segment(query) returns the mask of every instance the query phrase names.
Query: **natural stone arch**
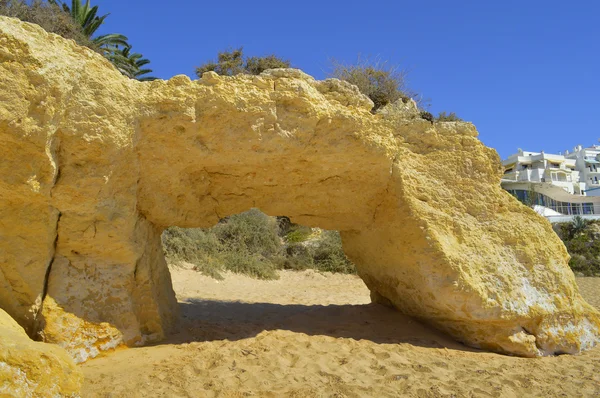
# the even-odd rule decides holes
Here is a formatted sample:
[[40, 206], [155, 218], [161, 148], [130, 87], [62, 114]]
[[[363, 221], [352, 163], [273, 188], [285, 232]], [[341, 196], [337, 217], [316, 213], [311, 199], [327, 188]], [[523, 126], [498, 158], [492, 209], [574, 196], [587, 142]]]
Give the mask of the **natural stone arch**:
[[294, 222], [341, 231], [345, 252], [354, 262], [375, 299], [441, 328], [468, 344], [501, 352], [527, 356], [580, 351], [597, 343], [600, 325], [599, 314], [580, 297], [572, 272], [567, 267], [568, 254], [547, 221], [500, 189], [500, 164], [496, 152], [482, 145], [470, 123], [435, 123], [422, 120], [411, 104], [397, 104], [374, 116], [369, 111], [372, 103], [354, 87], [336, 80], [317, 81], [297, 70], [272, 70], [260, 76], [219, 77], [210, 72], [194, 83], [184, 76], [145, 84], [124, 78], [98, 55], [29, 24], [0, 17], [0, 147], [6, 156], [0, 166], [0, 305], [32, 334], [40, 333], [46, 341], [59, 343], [80, 361], [122, 343], [133, 345], [160, 340], [177, 322], [177, 305], [159, 242], [164, 226], [207, 227], [225, 216], [257, 206], [269, 214], [289, 216]]

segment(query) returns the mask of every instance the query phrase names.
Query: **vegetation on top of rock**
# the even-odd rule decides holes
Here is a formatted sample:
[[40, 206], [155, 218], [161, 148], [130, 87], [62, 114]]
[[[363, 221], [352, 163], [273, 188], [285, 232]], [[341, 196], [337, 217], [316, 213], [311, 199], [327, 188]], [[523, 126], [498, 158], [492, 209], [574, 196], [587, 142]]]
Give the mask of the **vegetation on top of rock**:
[[273, 54], [261, 57], [250, 57], [246, 59], [245, 69], [249, 74], [258, 75], [265, 71], [269, 69], [284, 68], [289, 68], [291, 65], [290, 61], [282, 59]]
[[435, 119], [431, 113], [426, 111], [422, 111], [421, 110], [420, 115], [421, 118], [430, 122], [433, 124]]
[[220, 52], [219, 51], [217, 61], [209, 61], [196, 68], [196, 73], [198, 77], [202, 77], [202, 74], [209, 71], [213, 71], [220, 75], [232, 76], [239, 74], [247, 74], [258, 75], [264, 71], [269, 69], [282, 68], [290, 68], [290, 61], [280, 58], [273, 54], [262, 57], [248, 57], [244, 58], [243, 47], [239, 48]]
[[24, 0], [0, 0], [0, 15], [17, 18], [24, 21], [37, 24], [47, 31], [75, 41], [78, 44], [89, 48], [104, 55], [123, 74], [128, 77], [139, 80], [154, 80], [154, 77], [144, 76], [153, 71], [149, 69], [141, 69], [151, 61], [143, 58], [141, 54], [131, 52], [131, 47], [126, 36], [114, 33], [101, 35], [95, 35], [109, 14], [98, 16], [98, 6], [91, 6], [90, 1], [72, 0], [70, 7], [60, 0], [49, 0], [45, 2], [41, 0], [35, 0], [29, 3]]
[[455, 112], [451, 112], [447, 114], [445, 111], [439, 113], [435, 120], [439, 122], [461, 121], [463, 121], [464, 120], [459, 117], [457, 116]]
[[553, 225], [553, 229], [563, 241], [571, 257], [569, 265], [575, 273], [586, 276], [600, 276], [600, 221], [594, 220], [586, 220], [577, 215], [570, 223], [558, 223]]
[[407, 87], [406, 80], [406, 71], [401, 70], [397, 67], [390, 66], [385, 62], [379, 60], [359, 59], [356, 64], [343, 64], [334, 60], [331, 61], [332, 66], [331, 77], [346, 81], [357, 86], [359, 90], [373, 101], [374, 105], [372, 109], [372, 113], [389, 104], [400, 100], [407, 102], [412, 98], [419, 106], [422, 101], [419, 95], [413, 92]]
[[252, 210], [223, 219], [214, 227], [207, 229], [194, 228], [188, 229], [172, 227], [164, 231], [162, 236], [163, 248], [167, 261], [175, 264], [184, 261], [195, 265], [196, 270], [216, 279], [222, 279], [222, 271], [229, 271], [248, 275], [262, 279], [278, 279], [276, 270], [287, 269], [301, 270], [310, 268], [322, 271], [345, 273], [356, 273], [355, 267], [346, 257], [342, 250], [340, 234], [335, 231], [324, 231], [310, 228], [293, 224], [282, 225], [278, 218], [268, 216], [256, 209]]
[[48, 32], [57, 34], [65, 38], [73, 40], [78, 44], [92, 49], [97, 52], [101, 52], [99, 46], [94, 42], [81, 30], [81, 26], [68, 14], [56, 5], [46, 3], [40, 0], [35, 0], [28, 4], [23, 0], [0, 0], [0, 15], [17, 18], [23, 21], [33, 23], [38, 25]]
[[60, 0], [47, 0], [52, 4], [57, 6], [60, 5], [64, 11], [70, 15], [74, 21], [80, 25], [83, 32], [95, 45], [99, 47], [104, 56], [111, 61], [122, 74], [130, 78], [142, 81], [148, 81], [155, 80], [155, 77], [148, 76], [144, 76], [153, 71], [149, 68], [143, 69], [141, 68], [151, 62], [149, 60], [142, 58], [142, 55], [137, 53], [131, 53], [132, 46], [128, 43], [128, 38], [122, 34], [114, 33], [106, 34], [94, 37], [94, 36], [109, 14], [98, 16], [98, 6], [90, 6], [90, 0], [86, 0], [85, 4], [80, 0], [72, 0], [70, 7]]
[[117, 46], [129, 46], [127, 37], [121, 34], [106, 34], [92, 38], [108, 16], [109, 14], [101, 16], [97, 16], [98, 6], [90, 6], [90, 0], [86, 0], [85, 4], [80, 0], [73, 0], [70, 7], [60, 0], [47, 0], [53, 6], [60, 6], [64, 12], [69, 14], [72, 18], [81, 28], [84, 35], [92, 40], [92, 42], [105, 52], [112, 47]]
[[151, 62], [147, 59], [143, 58], [142, 54], [131, 52], [131, 47], [129, 46], [123, 48], [115, 47], [110, 50], [106, 56], [122, 74], [130, 78], [142, 81], [149, 81], [156, 80], [156, 77], [148, 76], [143, 76], [152, 73], [152, 69], [142, 68]]

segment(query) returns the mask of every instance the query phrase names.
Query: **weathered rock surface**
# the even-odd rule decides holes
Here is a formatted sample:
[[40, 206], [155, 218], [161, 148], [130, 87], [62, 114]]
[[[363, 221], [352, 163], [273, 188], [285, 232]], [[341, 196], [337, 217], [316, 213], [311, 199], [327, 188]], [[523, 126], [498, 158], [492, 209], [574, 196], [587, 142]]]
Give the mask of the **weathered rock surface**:
[[21, 397], [37, 397], [78, 396], [83, 380], [83, 374], [70, 357], [63, 349], [54, 345], [32, 341], [21, 327], [4, 311], [0, 308], [0, 396]]
[[102, 57], [31, 25], [0, 17], [0, 212], [0, 305], [31, 333], [63, 346], [79, 361], [121, 344], [133, 345], [160, 340], [175, 324], [178, 314], [169, 274], [161, 251], [160, 234], [166, 226], [209, 227], [225, 216], [257, 207], [271, 215], [287, 215], [296, 223], [341, 231], [346, 253], [355, 263], [375, 299], [439, 327], [469, 345], [522, 356], [575, 353], [598, 342], [600, 315], [580, 297], [564, 246], [545, 220], [500, 189], [500, 163], [496, 152], [482, 145], [470, 123], [435, 123], [420, 119], [409, 105], [371, 115], [371, 102], [353, 86], [336, 80], [317, 81], [298, 70], [271, 70], [260, 76], [220, 77], [210, 72], [194, 83], [184, 76], [146, 83], [125, 79]]

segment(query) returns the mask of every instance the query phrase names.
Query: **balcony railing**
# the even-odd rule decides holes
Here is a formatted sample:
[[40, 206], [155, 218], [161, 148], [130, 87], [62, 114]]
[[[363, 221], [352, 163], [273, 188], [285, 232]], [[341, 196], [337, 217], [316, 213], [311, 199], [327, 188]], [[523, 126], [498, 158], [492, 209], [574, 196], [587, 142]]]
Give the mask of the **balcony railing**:
[[564, 215], [582, 215], [595, 214], [600, 215], [600, 204], [582, 203], [566, 203], [559, 205], [546, 205], [545, 207]]
[[559, 200], [556, 200], [544, 194], [538, 192], [519, 189], [515, 190], [508, 188], [508, 192], [512, 194], [520, 201], [528, 206], [539, 205], [564, 215], [591, 215], [593, 214], [600, 215], [600, 203], [596, 203], [592, 201], [583, 203], [564, 202]]
[[579, 182], [579, 172], [568, 169], [564, 172], [558, 169], [525, 169], [527, 170], [513, 171], [503, 174], [503, 180], [530, 182], [547, 182], [566, 183]]

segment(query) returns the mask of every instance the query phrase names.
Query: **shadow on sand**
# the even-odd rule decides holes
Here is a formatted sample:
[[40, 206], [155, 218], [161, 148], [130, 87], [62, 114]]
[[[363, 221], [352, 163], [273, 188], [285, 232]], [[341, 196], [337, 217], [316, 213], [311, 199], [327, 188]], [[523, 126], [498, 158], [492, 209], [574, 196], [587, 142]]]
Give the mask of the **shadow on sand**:
[[285, 330], [314, 336], [318, 335], [359, 340], [363, 339], [381, 344], [394, 344], [403, 343], [432, 348], [444, 348], [467, 351], [480, 351], [463, 345], [444, 333], [424, 324], [393, 309], [377, 304], [353, 305], [284, 305], [269, 303], [249, 303], [243, 302], [190, 299], [180, 303], [182, 320], [178, 332], [171, 335], [163, 344], [180, 344], [194, 342], [225, 340], [233, 341], [253, 337], [264, 331]]

